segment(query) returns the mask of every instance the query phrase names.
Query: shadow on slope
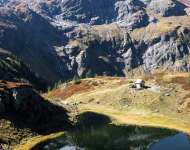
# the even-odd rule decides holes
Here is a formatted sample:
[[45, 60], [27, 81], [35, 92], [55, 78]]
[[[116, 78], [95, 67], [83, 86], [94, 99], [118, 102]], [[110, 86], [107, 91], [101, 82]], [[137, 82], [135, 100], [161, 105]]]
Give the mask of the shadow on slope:
[[45, 100], [37, 93], [34, 90], [28, 89], [27, 93], [24, 97], [19, 95], [19, 99], [15, 99], [11, 96], [6, 94], [7, 98], [5, 102], [4, 100], [5, 107], [5, 111], [0, 115], [0, 119], [2, 119], [9, 120], [14, 128], [19, 129], [29, 129], [34, 133], [45, 134], [49, 134], [53, 132], [57, 132], [62, 131], [71, 127], [71, 123], [67, 114], [67, 110], [60, 106], [54, 104], [46, 100]]

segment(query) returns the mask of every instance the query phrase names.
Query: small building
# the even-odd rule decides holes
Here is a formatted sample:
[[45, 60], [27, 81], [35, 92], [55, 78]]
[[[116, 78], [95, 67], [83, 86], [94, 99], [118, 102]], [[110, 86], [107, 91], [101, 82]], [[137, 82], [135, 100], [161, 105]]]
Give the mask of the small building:
[[135, 82], [135, 86], [137, 90], [139, 90], [145, 87], [145, 81], [142, 79], [137, 79]]

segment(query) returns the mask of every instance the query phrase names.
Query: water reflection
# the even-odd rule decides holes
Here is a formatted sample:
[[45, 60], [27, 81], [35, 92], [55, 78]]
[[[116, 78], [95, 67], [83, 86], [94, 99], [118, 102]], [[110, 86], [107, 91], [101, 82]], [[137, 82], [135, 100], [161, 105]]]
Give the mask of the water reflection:
[[178, 133], [180, 134], [177, 134], [173, 136], [168, 137], [161, 140], [157, 143], [151, 146], [150, 150], [190, 150], [190, 141], [188, 136], [182, 133]]
[[59, 149], [62, 150], [86, 150], [84, 148], [80, 148], [75, 146], [65, 146]]
[[170, 130], [166, 129], [154, 128], [145, 127], [129, 126], [124, 125], [120, 126], [109, 124], [109, 119], [105, 116], [98, 114], [87, 112], [89, 113], [83, 114], [79, 117], [77, 128], [74, 131], [66, 132], [65, 136], [57, 139], [41, 147], [40, 146], [40, 150], [190, 150], [190, 143], [186, 135], [182, 134], [178, 134], [177, 132]]

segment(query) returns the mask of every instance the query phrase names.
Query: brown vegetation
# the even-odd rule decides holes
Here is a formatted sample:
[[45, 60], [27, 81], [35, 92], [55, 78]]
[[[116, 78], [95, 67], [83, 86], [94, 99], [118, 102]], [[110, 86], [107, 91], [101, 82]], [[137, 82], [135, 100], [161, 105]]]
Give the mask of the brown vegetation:
[[183, 86], [181, 87], [185, 90], [190, 90], [190, 84], [187, 77], [176, 77], [172, 79], [171, 82], [172, 83], [177, 83]]
[[184, 99], [190, 98], [190, 92], [189, 94], [185, 95]]
[[82, 82], [81, 80], [81, 82], [77, 84], [71, 83], [67, 85], [64, 89], [60, 88], [52, 91], [47, 94], [47, 97], [52, 98], [63, 99], [63, 100], [68, 98], [69, 97], [70, 97], [75, 94], [79, 94], [79, 93], [88, 91], [94, 89], [95, 86], [97, 86], [97, 83], [92, 81], [83, 80]]
[[146, 81], [150, 80], [154, 80], [158, 85], [163, 85], [164, 83], [163, 76], [164, 78], [165, 72], [161, 72], [159, 73], [155, 73], [147, 75], [146, 75], [142, 78]]

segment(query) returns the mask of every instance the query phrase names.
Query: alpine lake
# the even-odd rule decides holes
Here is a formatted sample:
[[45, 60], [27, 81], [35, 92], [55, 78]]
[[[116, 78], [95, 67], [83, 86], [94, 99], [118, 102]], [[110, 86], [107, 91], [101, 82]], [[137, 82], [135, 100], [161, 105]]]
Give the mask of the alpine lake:
[[84, 114], [79, 117], [79, 120], [75, 128], [70, 131], [65, 132], [64, 136], [55, 139], [44, 143], [39, 145], [34, 149], [39, 150], [190, 150], [190, 138], [187, 134], [178, 132], [173, 130], [161, 128], [136, 126], [126, 125], [119, 125], [111, 124], [109, 118], [103, 115], [98, 114], [89, 112]]

